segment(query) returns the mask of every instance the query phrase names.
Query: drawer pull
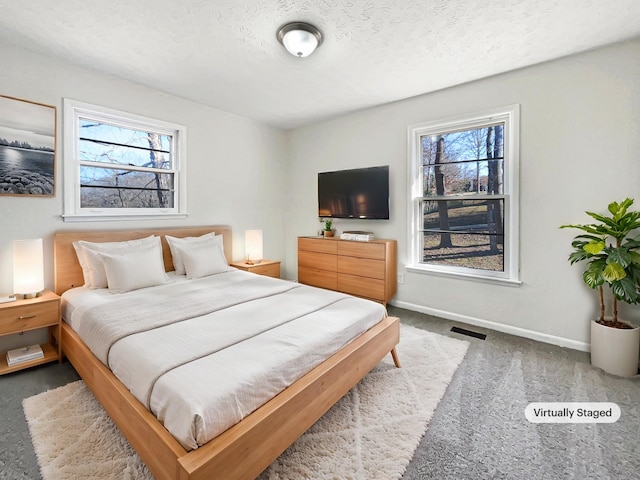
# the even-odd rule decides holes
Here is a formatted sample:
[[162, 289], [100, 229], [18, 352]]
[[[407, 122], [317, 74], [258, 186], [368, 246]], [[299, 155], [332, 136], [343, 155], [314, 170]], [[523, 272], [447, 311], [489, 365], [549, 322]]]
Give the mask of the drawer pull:
[[27, 315], [17, 317], [21, 320], [30, 319], [36, 317], [36, 314], [30, 314], [32, 315]]

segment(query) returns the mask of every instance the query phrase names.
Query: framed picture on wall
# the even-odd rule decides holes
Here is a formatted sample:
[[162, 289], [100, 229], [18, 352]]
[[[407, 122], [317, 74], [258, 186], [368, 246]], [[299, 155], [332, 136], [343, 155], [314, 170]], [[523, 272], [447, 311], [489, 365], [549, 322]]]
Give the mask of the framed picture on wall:
[[39, 196], [50, 197], [55, 195], [56, 131], [56, 107], [6, 96], [0, 94], [0, 195], [27, 196]]

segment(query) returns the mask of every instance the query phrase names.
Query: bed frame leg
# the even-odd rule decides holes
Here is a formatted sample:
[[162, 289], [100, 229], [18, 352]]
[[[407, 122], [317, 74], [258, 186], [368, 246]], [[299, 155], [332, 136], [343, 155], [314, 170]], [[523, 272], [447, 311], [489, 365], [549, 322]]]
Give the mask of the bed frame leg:
[[393, 360], [394, 363], [397, 368], [401, 368], [401, 367], [396, 350], [395, 346], [391, 351], [390, 353], [391, 353]]

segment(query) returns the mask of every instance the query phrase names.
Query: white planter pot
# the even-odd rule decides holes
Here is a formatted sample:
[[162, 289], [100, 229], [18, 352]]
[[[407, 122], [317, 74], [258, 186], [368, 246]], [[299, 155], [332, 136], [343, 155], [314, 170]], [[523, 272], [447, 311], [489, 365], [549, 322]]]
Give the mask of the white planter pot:
[[605, 372], [623, 377], [635, 376], [638, 372], [638, 367], [640, 347], [640, 328], [636, 327], [631, 329], [620, 329], [604, 326], [592, 320], [591, 325], [591, 362], [593, 366], [603, 369]]

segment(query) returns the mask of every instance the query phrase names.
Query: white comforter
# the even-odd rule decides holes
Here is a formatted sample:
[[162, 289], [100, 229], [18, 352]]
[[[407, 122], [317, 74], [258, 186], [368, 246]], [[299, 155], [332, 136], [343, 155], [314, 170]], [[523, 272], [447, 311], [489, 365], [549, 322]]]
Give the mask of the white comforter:
[[93, 352], [165, 426], [186, 449], [193, 449], [207, 442], [243, 418], [385, 316], [385, 307], [376, 303], [333, 292], [240, 271], [234, 271], [196, 280], [184, 281], [117, 295], [83, 289], [74, 289], [63, 296], [63, 314]]

